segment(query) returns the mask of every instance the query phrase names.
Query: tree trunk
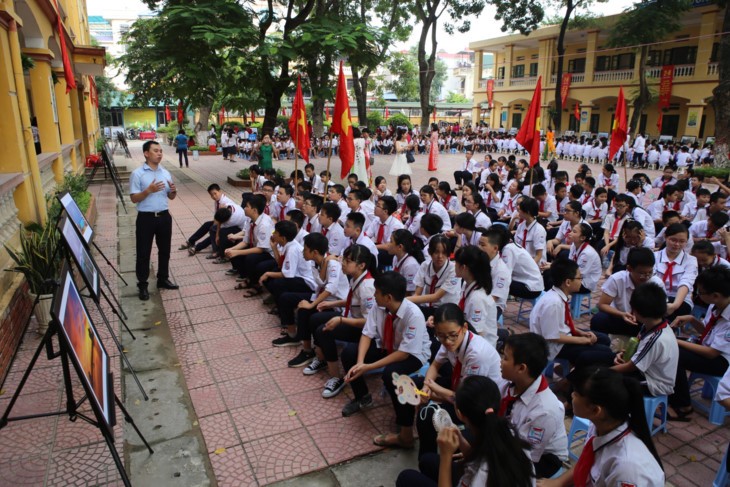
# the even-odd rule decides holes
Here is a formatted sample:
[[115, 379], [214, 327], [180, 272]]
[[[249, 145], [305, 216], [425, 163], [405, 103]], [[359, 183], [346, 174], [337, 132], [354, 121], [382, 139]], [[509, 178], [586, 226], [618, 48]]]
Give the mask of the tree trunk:
[[198, 108], [199, 113], [199, 117], [198, 121], [195, 126], [195, 132], [202, 131], [208, 131], [209, 127], [209, 121], [211, 113], [212, 107], [211, 105], [205, 105]]
[[325, 102], [322, 98], [318, 97], [313, 99], [312, 100], [312, 111], [310, 115], [312, 120], [312, 129], [313, 136], [318, 137], [322, 137], [324, 130], [323, 131], [324, 123], [324, 108]]
[[[713, 106], [715, 114], [715, 137], [716, 137], [714, 149], [715, 159], [715, 165], [719, 167], [730, 167], [730, 142], [729, 138], [730, 130], [730, 37], [726, 36], [722, 36], [720, 41], [719, 52], [719, 84], [713, 91]], [[730, 6], [726, 6], [724, 15], [722, 32], [727, 32], [730, 27]]]
[[558, 55], [556, 76], [555, 97], [555, 114], [553, 118], [553, 123], [557, 132], [561, 132], [562, 112], [562, 79], [564, 64], [564, 57], [566, 49], [564, 45], [565, 37], [568, 27], [569, 21], [573, 11], [574, 7], [572, 2], [568, 2], [566, 12], [562, 22], [557, 44], [557, 51]]
[[265, 109], [265, 113], [262, 128], [259, 134], [262, 138], [264, 134], [273, 134], [273, 130], [276, 126], [276, 122], [280, 109], [280, 96], [275, 104], [271, 104], [268, 100]]
[[367, 126], [367, 92], [368, 94], [367, 86], [370, 70], [367, 68], [361, 77], [357, 66], [351, 66], [353, 85], [357, 109], [358, 120], [360, 126]]
[[[633, 104], [634, 110], [630, 121], [629, 132], [630, 135], [634, 135], [638, 130], [641, 115], [644, 109], [649, 102], [651, 97], [646, 78], [646, 61], [648, 57], [648, 53], [649, 49], [648, 45], [643, 45], [639, 53], [639, 93]], [[661, 110], [659, 110], [658, 117], [662, 116]]]
[[[419, 96], [421, 111], [421, 133], [428, 133], [431, 108], [430, 101], [430, 93], [433, 79], [435, 75], [435, 58], [437, 47], [436, 35], [437, 19], [435, 15], [431, 12], [427, 12], [428, 17], [422, 19], [423, 24], [418, 46], [419, 82]], [[431, 51], [427, 60], [426, 56], [426, 42], [430, 31], [431, 33]], [[430, 8], [435, 10], [438, 5], [438, 2]]]

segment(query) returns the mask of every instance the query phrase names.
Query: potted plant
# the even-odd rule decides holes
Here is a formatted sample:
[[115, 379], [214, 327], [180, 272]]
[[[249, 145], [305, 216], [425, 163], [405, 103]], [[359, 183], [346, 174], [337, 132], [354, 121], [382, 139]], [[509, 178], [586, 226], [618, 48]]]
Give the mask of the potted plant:
[[53, 223], [42, 226], [38, 224], [32, 224], [20, 231], [20, 249], [14, 250], [4, 246], [16, 266], [6, 270], [23, 274], [28, 284], [31, 297], [38, 300], [35, 310], [35, 314], [38, 325], [38, 333], [44, 334], [51, 318], [50, 313], [55, 282], [58, 278], [60, 269], [60, 253], [56, 250], [59, 243], [59, 235]]

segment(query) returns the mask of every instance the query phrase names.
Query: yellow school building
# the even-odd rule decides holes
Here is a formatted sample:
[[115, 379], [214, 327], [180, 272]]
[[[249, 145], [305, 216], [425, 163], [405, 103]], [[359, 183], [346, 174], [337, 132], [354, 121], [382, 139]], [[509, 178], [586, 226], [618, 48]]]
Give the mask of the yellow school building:
[[[105, 63], [105, 49], [91, 46], [85, 0], [0, 0], [0, 119], [0, 270], [12, 265], [4, 246], [17, 247], [19, 225], [34, 222], [44, 223], [47, 217], [46, 194], [52, 193], [57, 183], [63, 181], [64, 173], [83, 171], [86, 156], [96, 152], [95, 145], [100, 135], [98, 113], [93, 100], [92, 77], [102, 75]], [[14, 351], [13, 344], [23, 332], [15, 327], [20, 318], [24, 323], [27, 301], [19, 298], [18, 288], [22, 280], [17, 273], [0, 272], [0, 377]], [[60, 18], [60, 27], [77, 87], [67, 93], [58, 24]], [[37, 126], [38, 145], [33, 137]]]
[[[650, 47], [646, 70], [647, 80], [655, 99], [643, 112], [638, 129], [654, 137], [665, 135], [681, 138], [686, 136], [701, 139], [714, 136], [715, 118], [711, 101], [712, 91], [718, 84], [718, 70], [717, 56], [724, 11], [715, 5], [695, 6], [682, 16], [682, 29]], [[542, 78], [541, 128], [549, 127], [549, 114], [554, 108], [557, 62], [557, 42], [560, 28], [557, 24], [539, 28], [526, 36], [517, 34], [471, 43], [469, 47], [475, 51], [473, 119], [485, 121], [493, 128], [502, 127], [506, 130], [519, 129], [531, 100], [538, 77]], [[565, 38], [564, 72], [571, 73], [572, 80], [561, 115], [561, 130], [598, 134], [611, 132], [619, 87], [623, 87], [630, 117], [633, 112], [631, 102], [639, 88], [639, 50], [630, 48], [616, 49], [607, 46], [611, 28], [619, 15], [600, 18], [597, 26], [589, 29], [568, 31]], [[662, 67], [672, 65], [673, 70], [670, 106], [659, 110], [657, 103]], [[483, 58], [486, 53], [493, 54], [493, 82], [483, 77]], [[487, 86], [493, 84], [493, 104], [489, 110]], [[657, 124], [658, 116], [662, 116], [662, 133], [658, 133]], [[574, 116], [576, 103], [579, 108], [580, 120]]]

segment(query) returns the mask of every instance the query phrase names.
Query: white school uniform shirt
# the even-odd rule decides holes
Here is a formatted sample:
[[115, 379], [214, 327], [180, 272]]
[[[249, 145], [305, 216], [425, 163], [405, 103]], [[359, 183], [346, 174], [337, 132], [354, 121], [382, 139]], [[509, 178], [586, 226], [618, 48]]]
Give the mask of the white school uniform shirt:
[[351, 210], [350, 209], [347, 205], [346, 199], [344, 197], [335, 203], [340, 207], [341, 213], [341, 214], [338, 220], [339, 223], [340, 221], [341, 226], [344, 227], [347, 217]]
[[482, 288], [477, 286], [475, 281], [468, 285], [462, 282], [462, 288], [459, 300], [464, 299], [464, 310], [465, 319], [469, 322], [479, 335], [489, 342], [494, 347], [496, 347], [497, 339], [497, 306], [492, 297]]
[[447, 198], [443, 199], [441, 202], [448, 212], [460, 213], [462, 209], [458, 197], [452, 195], [448, 195]]
[[635, 194], [630, 192], [629, 192], [624, 193], [624, 194], [631, 197], [635, 202], [638, 207], [641, 203], [640, 197]]
[[544, 282], [538, 265], [525, 249], [513, 243], [509, 243], [502, 249], [501, 258], [507, 268], [512, 270], [511, 280], [522, 283], [532, 292], [542, 291], [544, 288]]
[[344, 234], [344, 229], [340, 226], [338, 222], [333, 222], [327, 230], [323, 227], [320, 231], [327, 238], [329, 246], [327, 247], [330, 254], [339, 256], [342, 255], [342, 251], [349, 245], [350, 241]]
[[587, 204], [584, 204], [582, 208], [586, 215], [585, 219], [589, 220], [598, 219], [604, 220], [608, 212], [608, 207], [606, 202], [602, 203], [601, 205], [597, 205], [595, 199], [591, 199]]
[[374, 213], [375, 204], [369, 200], [365, 200], [361, 202], [361, 212], [366, 216], [366, 220], [369, 222], [375, 218]]
[[658, 188], [663, 189], [665, 186], [670, 185], [674, 185], [677, 183], [677, 179], [673, 177], [669, 180], [665, 181], [662, 176], [661, 176], [653, 180], [652, 187], [654, 188]]
[[321, 233], [322, 226], [319, 220], [319, 212], [312, 217], [308, 217], [307, 216], [302, 228], [309, 233]]
[[474, 214], [476, 222], [474, 227], [480, 227], [485, 229], [489, 229], [492, 225], [492, 221], [486, 213], [480, 210], [476, 210], [478, 211]]
[[[614, 299], [610, 305], [614, 308], [622, 312], [631, 312], [630, 300], [636, 286], [632, 280], [629, 271], [624, 270], [615, 273], [608, 277], [602, 286], [601, 291]], [[652, 276], [648, 281], [659, 286], [664, 290], [664, 283], [656, 276]]]
[[663, 213], [665, 210], [665, 202], [663, 198], [659, 198], [647, 206], [646, 211], [650, 215], [653, 220], [661, 220]]
[[377, 307], [374, 296], [375, 289], [374, 286], [374, 279], [372, 277], [367, 277], [367, 271], [356, 279], [350, 281], [350, 290], [352, 293], [349, 316], [344, 315], [345, 308], [343, 308], [343, 317], [362, 318], [366, 318], [372, 309]]
[[316, 265], [312, 265], [312, 274], [315, 286], [311, 299], [314, 300], [322, 291], [327, 291], [331, 294], [325, 301], [332, 301], [345, 300], [349, 290], [349, 283], [347, 277], [342, 270], [341, 262], [336, 259], [331, 259], [326, 261], [325, 281], [321, 279], [320, 270]]
[[550, 214], [547, 218], [548, 221], [551, 222], [557, 221], [558, 217], [558, 203], [554, 196], [548, 195], [543, 204], [538, 203], [543, 209], [539, 210], [542, 212], [550, 212]]
[[[431, 353], [430, 348], [431, 342], [426, 327], [425, 317], [417, 305], [408, 300], [404, 300], [397, 311], [393, 320], [394, 331], [393, 336], [393, 349], [410, 354], [420, 360], [421, 364], [425, 364], [430, 358]], [[368, 314], [362, 334], [374, 340], [378, 348], [384, 349], [383, 334], [386, 317], [388, 313], [386, 309], [376, 306]]]
[[460, 247], [473, 246], [478, 246], [479, 240], [482, 234], [476, 230], [472, 232], [470, 239], [464, 234], [459, 235], [458, 238], [460, 242]]
[[405, 200], [408, 196], [413, 195], [419, 196], [418, 195], [418, 194], [413, 191], [409, 192], [411, 193], [406, 194], [400, 193], [402, 192], [397, 192], [395, 196], [399, 209], [401, 209], [405, 212], [404, 204], [405, 206]]
[[537, 220], [534, 220], [528, 227], [526, 221], [521, 222], [515, 231], [514, 240], [516, 244], [526, 249], [530, 255], [534, 258], [539, 250], [543, 250], [540, 263], [546, 262], [547, 258], [545, 250], [546, 244], [546, 231], [544, 227], [537, 222]]
[[565, 320], [565, 307], [569, 300], [568, 297], [559, 289], [554, 287], [548, 291], [538, 300], [530, 314], [530, 331], [538, 334], [544, 337], [548, 342], [549, 360], [553, 360], [562, 348], [563, 344], [552, 341], [558, 339], [563, 335], [571, 335], [571, 331]]
[[558, 203], [558, 213], [562, 215], [564, 213], [566, 206], [570, 201], [570, 197], [566, 196], [559, 202]]
[[[265, 214], [260, 214], [255, 223], [255, 227], [253, 230], [253, 245], [264, 250], [273, 256], [273, 252], [271, 248], [270, 239], [274, 229], [274, 224], [270, 217]], [[244, 242], [249, 242], [250, 240], [251, 224], [245, 229]]]
[[[730, 361], [730, 306], [727, 306], [720, 314], [720, 316], [712, 329], [703, 340], [702, 345], [710, 347], [720, 352], [726, 360]], [[705, 316], [704, 321], [706, 326], [713, 314], [718, 312], [714, 305], [710, 305]]]
[[502, 208], [505, 212], [504, 217], [511, 217], [517, 212], [519, 200], [524, 196], [520, 193], [516, 193], [515, 195], [510, 195], [506, 194], [506, 199], [503, 203]]
[[[568, 461], [568, 447], [566, 431], [564, 423], [565, 412], [563, 403], [558, 399], [548, 386], [545, 378], [541, 375], [519, 396], [513, 404], [511, 412], [508, 419], [517, 431], [521, 439], [531, 444], [529, 455], [533, 463], [538, 463], [544, 454], [553, 454], [563, 461]], [[503, 381], [500, 388], [503, 398], [509, 393], [513, 397], [517, 396], [513, 384]]]
[[477, 162], [473, 159], [464, 159], [462, 162], [462, 171], [467, 171], [471, 173], [475, 172], [477, 169]]
[[645, 233], [647, 237], [654, 239], [656, 234], [653, 220], [651, 216], [643, 209], [639, 207], [635, 207], [631, 213], [633, 219], [641, 223]]
[[512, 281], [512, 275], [510, 270], [498, 254], [494, 259], [490, 259], [490, 264], [492, 283], [492, 288], [491, 295], [497, 306], [499, 308], [504, 312], [506, 309], [506, 305], [509, 293], [509, 289]]
[[673, 267], [671, 276], [667, 272], [668, 264], [671, 262], [665, 249], [655, 253], [655, 273], [665, 284], [668, 296], [672, 298], [676, 296], [679, 287], [684, 286], [689, 290], [684, 300], [691, 308], [692, 304], [692, 294], [694, 283], [698, 274], [698, 264], [696, 258], [683, 251], [673, 261], [677, 263]]
[[686, 167], [688, 164], [689, 160], [691, 160], [691, 156], [688, 152], [684, 152], [680, 151], [676, 156], [676, 163], [678, 167]]
[[692, 223], [689, 229], [689, 233], [691, 238], [705, 239], [718, 237], [718, 233], [715, 232], [708, 236], [708, 220], [703, 220]]
[[629, 217], [628, 211], [621, 219], [617, 219], [615, 212], [607, 215], [603, 222], [602, 227], [605, 233], [604, 234], [609, 236], [609, 242], [617, 239], [621, 235], [621, 231], [624, 223]]
[[721, 380], [718, 385], [717, 391], [714, 400], [718, 401], [723, 401], [726, 399], [730, 398], [730, 366]]
[[266, 180], [265, 176], [260, 175], [255, 179], [254, 183], [254, 187], [253, 191], [256, 193], [261, 192], [263, 188], [263, 184]]
[[407, 292], [411, 293], [415, 291], [416, 286], [415, 279], [420, 269], [420, 265], [416, 259], [416, 258], [409, 254], [406, 254], [401, 261], [395, 255], [392, 260], [393, 270], [405, 277], [407, 284]]
[[504, 381], [501, 376], [501, 360], [499, 355], [494, 346], [482, 337], [471, 332], [467, 332], [461, 345], [456, 352], [450, 352], [442, 344], [433, 361], [438, 364], [443, 364], [448, 362], [454, 367], [458, 359], [462, 365], [460, 377], [460, 382], [470, 376], [477, 376], [488, 377], [498, 384]]
[[436, 276], [434, 292], [442, 288], [446, 293], [432, 306], [439, 306], [448, 303], [458, 304], [460, 297], [461, 280], [455, 276], [455, 269], [453, 261], [447, 261], [443, 268], [436, 272], [432, 262], [430, 259], [421, 264], [419, 271], [415, 278], [415, 286], [422, 288], [421, 296], [431, 294], [431, 284]]
[[280, 256], [285, 257], [281, 266], [281, 271], [285, 278], [290, 278], [301, 277], [311, 290], [315, 290], [315, 284], [312, 272], [313, 263], [305, 259], [303, 255], [303, 246], [295, 240], [287, 243], [284, 247], [280, 249]]
[[676, 375], [679, 353], [676, 337], [672, 329], [665, 323], [647, 332], [642, 328], [638, 335], [639, 339], [638, 348], [630, 360], [643, 374], [649, 391], [653, 396], [670, 395], [674, 392], [674, 386]]
[[698, 207], [696, 200], [692, 203], [689, 203], [684, 206], [680, 215], [681, 217], [686, 219], [693, 223], [699, 221], [707, 219], [706, 206], [702, 207]]
[[366, 234], [374, 244], [377, 244], [378, 233], [381, 226], [384, 226], [383, 236], [381, 244], [389, 242], [393, 232], [399, 229], [403, 229], [403, 225], [401, 221], [397, 219], [392, 215], [391, 215], [383, 222], [378, 218], [373, 219], [367, 229]]
[[606, 178], [602, 172], [598, 175], [597, 183], [599, 187], [604, 187], [609, 188], [614, 190], [618, 189], [619, 181], [619, 177], [617, 173], [612, 173], [610, 177]]
[[640, 246], [636, 247], [631, 246], [624, 246], [619, 252], [619, 263], [622, 265], [626, 265], [627, 259], [629, 253], [632, 248], [646, 248], [654, 250], [655, 246], [655, 242], [653, 238], [645, 237], [644, 241], [642, 242]]
[[575, 242], [570, 245], [569, 258], [577, 263], [581, 272], [583, 286], [592, 292], [596, 289], [599, 280], [602, 274], [601, 258], [594, 248], [587, 242], [576, 248]]
[[297, 234], [295, 238], [295, 241], [299, 243], [303, 248], [304, 245], [304, 239], [309, 233], [303, 228], [301, 228]]
[[243, 229], [250, 220], [245, 214], [243, 209], [240, 205], [231, 202], [231, 203], [226, 205], [231, 211], [231, 216], [229, 220], [221, 225], [221, 228], [228, 228], [235, 227]]
[[411, 217], [411, 216], [404, 218], [403, 223], [405, 229], [409, 231], [413, 235], [421, 240], [425, 245], [426, 241], [426, 237], [420, 233], [420, 224], [423, 213], [419, 211], [418, 213]]
[[279, 221], [285, 220], [281, 218], [281, 212], [283, 207], [284, 216], [285, 215], [296, 208], [296, 201], [294, 197], [290, 197], [288, 201], [284, 205], [278, 201], [276, 201], [271, 209], [272, 213], [270, 216], [277, 219]]
[[378, 250], [372, 240], [365, 236], [362, 232], [354, 242], [352, 239], [349, 239], [349, 243], [346, 243], [346, 246], [343, 250], [347, 249], [350, 245], [361, 245], [367, 248], [370, 252], [375, 257], [376, 267], [378, 263]]
[[443, 223], [442, 231], [447, 231], [452, 229], [451, 221], [450, 216], [444, 206], [440, 203], [434, 199], [430, 204], [424, 206], [423, 211], [425, 215], [431, 213], [437, 215], [442, 219]]

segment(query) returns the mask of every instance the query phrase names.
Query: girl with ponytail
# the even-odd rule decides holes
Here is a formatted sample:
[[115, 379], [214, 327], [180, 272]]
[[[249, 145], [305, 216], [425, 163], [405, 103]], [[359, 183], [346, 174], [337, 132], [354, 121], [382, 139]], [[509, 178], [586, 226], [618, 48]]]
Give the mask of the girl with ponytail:
[[[455, 485], [467, 487], [527, 487], [534, 486], [535, 482], [532, 463], [525, 450], [529, 445], [518, 437], [508, 420], [498, 416], [501, 398], [498, 388], [494, 381], [484, 376], [467, 376], [456, 391], [455, 399], [456, 415], [466, 426], [472, 439], [469, 443], [456, 427], [443, 429], [438, 436], [439, 457], [435, 454], [427, 454], [419, 461], [421, 472], [410, 470], [402, 471], [396, 482], [396, 487], [443, 487]], [[464, 454], [464, 472], [457, 485], [453, 483], [453, 456], [459, 450]]]
[[497, 338], [497, 323], [498, 315], [497, 306], [491, 295], [492, 289], [491, 267], [488, 255], [480, 250], [475, 246], [469, 246], [458, 249], [455, 256], [455, 276], [462, 279], [462, 285], [459, 306], [464, 312], [466, 321], [475, 329], [478, 334], [487, 340], [492, 346], [496, 348]]
[[407, 292], [409, 296], [414, 292], [416, 287], [414, 281], [415, 277], [419, 270], [421, 264], [425, 259], [422, 250], [422, 241], [414, 236], [411, 232], [405, 229], [400, 229], [392, 232], [390, 243], [388, 247], [388, 253], [394, 256], [393, 261], [393, 270], [399, 273], [405, 277], [407, 282]]
[[647, 487], [664, 487], [665, 477], [659, 456], [653, 444], [645, 416], [641, 385], [636, 379], [609, 369], [592, 366], [576, 369], [567, 377], [574, 390], [572, 397], [574, 415], [589, 419], [592, 424], [587, 436], [588, 440], [577, 463], [558, 479], [539, 481], [539, 487], [567, 487], [606, 486], [629, 485]]

